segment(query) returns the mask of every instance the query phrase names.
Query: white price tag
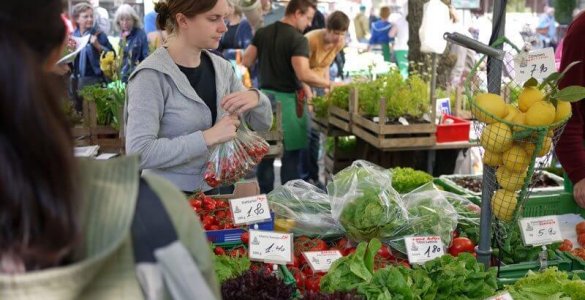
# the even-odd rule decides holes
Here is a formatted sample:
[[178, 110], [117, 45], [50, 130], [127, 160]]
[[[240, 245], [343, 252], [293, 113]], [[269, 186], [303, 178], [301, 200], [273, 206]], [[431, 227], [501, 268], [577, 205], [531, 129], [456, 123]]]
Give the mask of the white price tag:
[[504, 293], [491, 297], [490, 297], [485, 300], [513, 300], [512, 296], [508, 293], [510, 292], [504, 292]]
[[342, 254], [337, 250], [331, 250], [327, 251], [314, 251], [302, 252], [305, 258], [311, 268], [314, 272], [327, 272], [333, 263], [338, 259], [342, 257]]
[[234, 217], [234, 225], [244, 225], [262, 222], [266, 221], [271, 219], [270, 209], [268, 203], [266, 195], [259, 195], [250, 197], [235, 199], [230, 199], [230, 207]]
[[540, 81], [556, 71], [555, 61], [553, 48], [545, 48], [526, 52], [522, 52], [514, 57], [515, 82], [522, 84], [532, 77]]
[[269, 231], [249, 230], [250, 237], [249, 246], [249, 256], [251, 260], [269, 263], [282, 264], [292, 263], [293, 245], [293, 233], [281, 233]]
[[544, 216], [546, 217], [528, 218], [523, 218], [519, 220], [519, 224], [521, 231], [523, 240], [525, 245], [529, 245], [536, 246], [552, 244], [553, 243], [563, 241], [561, 232], [557, 216]]
[[405, 243], [407, 251], [409, 262], [412, 264], [421, 264], [425, 262], [441, 256], [444, 254], [444, 244], [439, 236], [417, 236], [413, 237], [405, 237]]

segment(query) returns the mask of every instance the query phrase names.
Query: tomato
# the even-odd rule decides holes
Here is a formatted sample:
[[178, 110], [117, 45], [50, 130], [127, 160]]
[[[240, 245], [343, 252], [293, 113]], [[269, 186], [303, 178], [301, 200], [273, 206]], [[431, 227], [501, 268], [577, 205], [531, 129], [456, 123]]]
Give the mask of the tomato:
[[300, 261], [297, 256], [293, 256], [292, 262], [288, 264], [287, 265], [287, 266], [297, 268], [300, 266]]
[[320, 282], [322, 275], [313, 275], [311, 276], [307, 276], [305, 280], [305, 289], [308, 291], [319, 292], [320, 290]]
[[218, 208], [227, 208], [229, 207], [229, 203], [227, 201], [219, 199], [216, 199], [215, 202], [215, 206]]
[[305, 275], [296, 267], [290, 267], [289, 269], [293, 275], [295, 279], [298, 290], [299, 289], [303, 290], [305, 286]]
[[326, 242], [320, 239], [314, 239], [309, 242], [311, 246], [310, 245], [309, 251], [324, 251], [328, 250], [328, 247]]
[[356, 251], [356, 247], [350, 247], [352, 248], [347, 248], [342, 251], [342, 255], [345, 256], [347, 256], [354, 253]]
[[577, 235], [579, 235], [583, 233], [585, 233], [585, 221], [583, 221], [581, 222], [576, 225], [576, 229]]
[[249, 243], [249, 232], [243, 232], [240, 237], [242, 242], [246, 245], [250, 244]]
[[189, 201], [191, 206], [194, 208], [200, 209], [202, 206], [202, 201], [198, 199], [190, 199]]
[[390, 259], [394, 257], [390, 249], [387, 245], [383, 244], [381, 248], [377, 251], [377, 255], [378, 255], [383, 258]]
[[347, 247], [349, 243], [347, 238], [343, 238], [338, 241], [337, 242], [335, 248], [341, 251], [342, 250], [343, 250]]
[[458, 253], [466, 252], [473, 253], [475, 250], [475, 246], [472, 241], [467, 238], [463, 237], [460, 237], [453, 239], [451, 247], [449, 249], [449, 253], [454, 256], [458, 256], [460, 254]]
[[579, 234], [577, 240], [579, 244], [581, 247], [585, 247], [585, 233], [581, 233], [583, 234]]
[[229, 252], [229, 255], [232, 257], [243, 257], [247, 255], [247, 253], [246, 249], [242, 247], [238, 247], [238, 248], [231, 249]]
[[226, 255], [225, 249], [221, 248], [223, 247], [216, 246], [214, 249], [214, 253], [217, 255]]
[[215, 224], [215, 219], [213, 216], [207, 215], [205, 216], [203, 216], [201, 220], [203, 227], [207, 230], [209, 230], [209, 227]]
[[215, 212], [215, 217], [219, 220], [225, 219], [227, 215], [227, 212], [224, 210], [220, 210]]
[[560, 251], [571, 251], [573, 247], [573, 245], [571, 241], [567, 239], [564, 239], [559, 248]]
[[453, 239], [456, 238], [458, 238], [460, 235], [459, 231], [456, 230], [451, 233], [453, 234], [451, 234]]

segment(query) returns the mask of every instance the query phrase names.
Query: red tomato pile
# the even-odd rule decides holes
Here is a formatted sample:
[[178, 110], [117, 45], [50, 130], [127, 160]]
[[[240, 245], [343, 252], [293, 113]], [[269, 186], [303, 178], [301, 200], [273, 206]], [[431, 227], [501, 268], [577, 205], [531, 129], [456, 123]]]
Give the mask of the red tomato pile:
[[233, 217], [229, 208], [229, 204], [227, 201], [220, 199], [214, 199], [200, 192], [189, 199], [190, 205], [199, 217], [203, 227], [206, 230], [218, 230], [235, 228], [233, 221]]
[[580, 259], [585, 259], [585, 220], [576, 225], [577, 242], [581, 248], [577, 248], [573, 249], [573, 245], [571, 241], [566, 239], [562, 243], [558, 250], [569, 252], [575, 256], [582, 258]]

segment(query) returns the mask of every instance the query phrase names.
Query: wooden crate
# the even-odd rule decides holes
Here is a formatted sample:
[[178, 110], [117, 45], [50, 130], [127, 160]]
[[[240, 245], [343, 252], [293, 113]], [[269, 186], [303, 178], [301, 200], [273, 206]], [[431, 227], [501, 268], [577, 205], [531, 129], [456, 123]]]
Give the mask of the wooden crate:
[[277, 101], [275, 111], [275, 118], [276, 126], [269, 131], [263, 132], [257, 132], [259, 136], [260, 136], [268, 142], [270, 146], [269, 151], [265, 158], [269, 158], [280, 157], [283, 151], [283, 141], [282, 118], [282, 114], [281, 103]]
[[85, 126], [76, 126], [72, 128], [71, 129], [71, 133], [73, 138], [74, 144], [74, 146], [87, 146], [91, 145], [91, 131], [89, 127]]
[[354, 88], [350, 92], [349, 107], [349, 111], [338, 107], [333, 105], [329, 107], [328, 121], [330, 128], [334, 127], [343, 130], [344, 132], [351, 133], [352, 127], [352, 115], [355, 110], [357, 101], [357, 92]]
[[[379, 122], [375, 122], [359, 114], [359, 109], [354, 109], [352, 114], [352, 133], [377, 148], [383, 151], [389, 151], [435, 145], [436, 141], [436, 125], [433, 123], [404, 125], [386, 124]], [[380, 120], [386, 120], [386, 101], [383, 97], [380, 102], [380, 108], [378, 118]], [[435, 119], [436, 113], [435, 101], [433, 100], [431, 105], [432, 109], [431, 121]], [[358, 96], [349, 100], [353, 103], [353, 108], [358, 108]]]
[[467, 119], [471, 119], [472, 117], [471, 111], [466, 109], [467, 105], [466, 106], [467, 101], [465, 97], [464, 92], [462, 87], [457, 87], [456, 90], [455, 104], [454, 107], [453, 115], [460, 118]]
[[355, 149], [348, 151], [341, 151], [338, 146], [339, 137], [337, 135], [334, 139], [334, 145], [332, 153], [325, 153], [324, 158], [324, 167], [327, 174], [332, 176], [343, 169], [351, 165], [354, 160], [358, 159], [359, 143], [356, 143]]
[[[125, 142], [120, 133], [120, 131], [108, 126], [103, 126], [97, 125], [97, 110], [95, 102], [91, 101], [84, 101], [84, 115], [86, 119], [86, 123], [89, 125], [90, 133], [90, 138], [91, 144], [100, 146], [100, 152], [104, 152], [124, 154], [125, 152]], [[122, 116], [120, 116], [120, 120], [122, 120]]]

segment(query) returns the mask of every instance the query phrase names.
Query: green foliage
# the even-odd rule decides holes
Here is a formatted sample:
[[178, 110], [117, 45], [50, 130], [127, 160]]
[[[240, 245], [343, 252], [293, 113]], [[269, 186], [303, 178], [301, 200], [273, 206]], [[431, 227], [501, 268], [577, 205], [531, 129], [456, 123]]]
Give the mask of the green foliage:
[[392, 186], [397, 192], [401, 194], [405, 194], [410, 192], [419, 187], [433, 180], [433, 177], [426, 172], [422, 171], [415, 170], [411, 168], [405, 168], [397, 167], [391, 169], [392, 177]]
[[317, 118], [326, 118], [328, 115], [328, 111], [330, 103], [330, 101], [324, 96], [316, 96], [312, 98], [314, 113]]
[[331, 105], [333, 105], [345, 110], [349, 110], [349, 98], [350, 90], [352, 86], [350, 85], [344, 85], [346, 86], [335, 87], [328, 95], [329, 100]]
[[116, 81], [109, 84], [105, 87], [100, 84], [98, 84], [87, 86], [80, 90], [79, 94], [83, 97], [84, 101], [91, 101], [96, 103], [97, 117], [97, 125], [110, 126], [115, 129], [119, 129], [122, 120], [120, 120], [121, 113], [123, 109], [125, 98], [125, 84], [120, 81]]
[[221, 283], [229, 279], [239, 276], [250, 268], [251, 263], [248, 257], [233, 257], [225, 255], [214, 255], [214, 270], [219, 282]]
[[563, 299], [570, 300], [585, 299], [585, 281], [578, 279], [570, 279], [567, 273], [560, 271], [556, 268], [552, 267], [547, 269], [542, 272], [536, 273], [529, 271], [527, 276], [519, 280], [513, 285], [506, 287], [512, 297], [517, 300], [550, 299]]
[[573, 10], [576, 8], [577, 2], [576, 0], [554, 0], [553, 5], [555, 9], [555, 20], [560, 24], [566, 25], [570, 24], [573, 18]]
[[[513, 264], [523, 262], [534, 261], [538, 260], [541, 249], [538, 247], [528, 247], [524, 246], [518, 226], [514, 226], [509, 231], [502, 245], [494, 245], [498, 247], [493, 250], [494, 257], [502, 257], [501, 259], [504, 264]], [[554, 250], [559, 249], [560, 243], [555, 243], [547, 246], [547, 250], [549, 259], [557, 256]]]

